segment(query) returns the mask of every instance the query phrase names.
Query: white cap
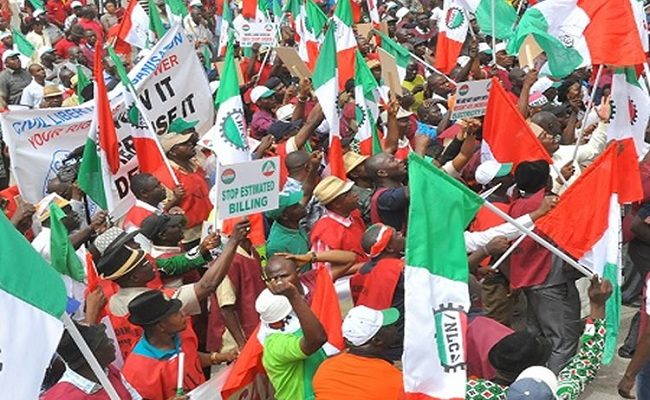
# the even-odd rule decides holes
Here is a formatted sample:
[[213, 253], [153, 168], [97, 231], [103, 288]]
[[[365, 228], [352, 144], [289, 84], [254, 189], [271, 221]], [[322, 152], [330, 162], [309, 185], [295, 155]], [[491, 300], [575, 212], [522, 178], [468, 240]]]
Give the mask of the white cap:
[[399, 318], [399, 311], [395, 308], [390, 308], [380, 311], [364, 306], [358, 306], [351, 309], [346, 316], [342, 325], [342, 330], [344, 338], [353, 345], [360, 346], [366, 343], [373, 338], [382, 327], [395, 323]]
[[70, 6], [72, 10], [73, 9], [77, 7], [82, 7], [83, 5], [80, 1], [74, 0], [76, 1], [72, 1]]
[[508, 174], [512, 171], [513, 163], [499, 163], [494, 160], [487, 160], [478, 166], [475, 172], [475, 176], [476, 182], [482, 185], [486, 185], [490, 183], [494, 178], [504, 176]]
[[404, 16], [408, 14], [410, 11], [409, 9], [405, 7], [402, 7], [398, 10], [397, 10], [396, 14], [395, 14], [397, 18], [401, 20]]
[[44, 54], [48, 52], [54, 52], [54, 49], [51, 47], [42, 47], [38, 49], [37, 52], [39, 59]]
[[385, 6], [386, 11], [390, 10], [391, 9], [399, 6], [396, 2], [392, 1], [390, 1], [386, 3]]
[[500, 51], [506, 51], [506, 43], [504, 42], [499, 42], [501, 43], [497, 43], [494, 48], [494, 52], [497, 53]]
[[3, 64], [5, 63], [7, 58], [15, 56], [20, 56], [21, 54], [21, 53], [15, 50], [6, 50], [2, 55], [2, 60]]
[[190, 4], [190, 7], [196, 6], [203, 7], [203, 4], [201, 0], [191, 0], [189, 6]]
[[492, 53], [492, 49], [488, 44], [484, 42], [480, 42], [478, 46], [478, 49], [479, 53], [486, 53], [490, 54]]
[[461, 68], [464, 68], [467, 64], [467, 63], [471, 61], [471, 58], [467, 56], [459, 56], [457, 59], [457, 64], [460, 65]]
[[8, 37], [12, 37], [12, 35], [11, 31], [7, 29], [6, 31], [1, 33], [0, 36], [0, 40], [1, 40]]
[[261, 98], [265, 98], [275, 94], [275, 91], [266, 87], [267, 86], [255, 86], [251, 91], [250, 97], [252, 102], [255, 103]]
[[515, 400], [526, 399], [542, 400], [543, 399], [557, 399], [556, 391], [558, 387], [558, 380], [554, 373], [546, 367], [540, 366], [534, 366], [526, 369], [520, 374], [507, 391], [507, 398]]
[[286, 105], [279, 107], [276, 111], [276, 118], [281, 121], [288, 122], [290, 122], [291, 119], [295, 108], [295, 105], [291, 104], [286, 104]]
[[544, 75], [543, 77], [539, 77], [537, 81], [532, 85], [530, 91], [533, 92], [538, 92], [542, 93], [549, 89], [553, 85], [553, 81]]
[[45, 13], [46, 12], [42, 9], [37, 9], [33, 11], [32, 16], [33, 18], [37, 18], [41, 15], [44, 15]]
[[269, 324], [281, 321], [285, 318], [292, 312], [292, 308], [290, 302], [285, 296], [275, 295], [268, 289], [264, 289], [257, 298], [255, 304], [255, 308], [258, 313], [262, 322]]

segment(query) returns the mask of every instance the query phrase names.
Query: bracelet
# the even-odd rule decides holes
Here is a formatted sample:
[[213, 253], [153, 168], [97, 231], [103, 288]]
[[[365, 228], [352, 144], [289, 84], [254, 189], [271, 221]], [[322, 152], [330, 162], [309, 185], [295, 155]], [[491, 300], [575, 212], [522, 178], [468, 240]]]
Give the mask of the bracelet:
[[212, 365], [218, 364], [219, 363], [217, 359], [217, 357], [219, 353], [215, 352], [212, 352], [210, 355], [210, 361]]
[[311, 255], [311, 263], [314, 263], [318, 261], [318, 259], [317, 255], [315, 251], [310, 251]]

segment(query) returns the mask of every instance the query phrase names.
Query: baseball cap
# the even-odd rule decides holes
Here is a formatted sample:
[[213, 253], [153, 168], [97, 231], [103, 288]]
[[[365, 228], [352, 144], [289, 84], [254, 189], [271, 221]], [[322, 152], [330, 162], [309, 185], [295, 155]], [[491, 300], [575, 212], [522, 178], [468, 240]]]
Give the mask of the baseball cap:
[[401, 19], [409, 13], [410, 11], [409, 9], [405, 7], [400, 7], [402, 8], [398, 9], [395, 15], [398, 19]]
[[271, 96], [275, 94], [275, 91], [272, 89], [270, 89], [265, 86], [257, 86], [252, 89], [250, 96], [252, 102], [255, 103], [261, 98], [266, 98]]
[[516, 380], [509, 388], [506, 393], [508, 400], [523, 400], [527, 399], [542, 400], [554, 400], [558, 398], [554, 395], [558, 385], [558, 379], [553, 372], [547, 368], [542, 366], [534, 366], [526, 369], [518, 376]]
[[295, 108], [295, 105], [291, 104], [286, 104], [286, 105], [279, 107], [276, 111], [276, 118], [280, 121], [286, 122], [290, 122], [291, 119]]
[[[10, 30], [6, 30], [6, 31], [0, 34], [0, 40], [1, 40], [8, 37], [12, 37], [12, 34]], [[11, 50], [6, 50], [9, 51]]]
[[513, 164], [511, 163], [499, 163], [494, 160], [487, 160], [478, 166], [476, 170], [475, 175], [476, 182], [482, 185], [486, 185], [491, 182], [494, 178], [501, 177], [507, 175], [512, 172]]
[[73, 9], [78, 7], [82, 7], [83, 5], [80, 1], [74, 0], [76, 1], [72, 1], [70, 7]]
[[33, 11], [32, 16], [34, 18], [38, 18], [40, 16], [45, 14], [45, 11], [42, 9], [37, 9]]
[[279, 201], [278, 208], [274, 210], [268, 211], [264, 214], [270, 218], [275, 219], [279, 218], [282, 213], [288, 208], [294, 205], [301, 203], [305, 193], [301, 190], [296, 190], [294, 191], [284, 191], [280, 192], [279, 197]]
[[492, 49], [488, 44], [484, 42], [480, 42], [478, 46], [478, 50], [480, 54], [481, 53], [492, 54]]
[[373, 338], [382, 327], [394, 324], [399, 319], [400, 313], [396, 308], [389, 308], [382, 310], [377, 310], [364, 306], [357, 306], [350, 310], [343, 321], [342, 328], [344, 338], [354, 346], [360, 346], [366, 343]]
[[187, 121], [182, 118], [178, 118], [170, 123], [168, 130], [169, 133], [183, 133], [189, 130], [193, 130], [198, 123], [198, 120], [192, 121]]
[[274, 294], [267, 288], [262, 291], [255, 301], [255, 308], [260, 316], [260, 320], [265, 323], [268, 324], [274, 323], [282, 320], [290, 314], [292, 310], [289, 300], [284, 296]]
[[3, 65], [9, 57], [20, 56], [20, 54], [18, 51], [12, 50], [8, 50], [3, 53], [2, 57]]
[[352, 189], [354, 183], [350, 181], [346, 182], [335, 176], [328, 176], [321, 181], [315, 188], [313, 194], [320, 203], [324, 205], [327, 205], [341, 195], [346, 193]]
[[190, 7], [198, 6], [199, 7], [203, 7], [202, 1], [200, 0], [193, 0], [189, 2]]
[[272, 123], [267, 130], [267, 133], [272, 135], [276, 140], [280, 140], [284, 138], [288, 133], [298, 130], [302, 125], [302, 120], [290, 122], [286, 122], [278, 120]]
[[501, 43], [497, 43], [494, 48], [494, 52], [497, 53], [501, 51], [506, 51], [506, 43], [504, 42], [499, 42]]

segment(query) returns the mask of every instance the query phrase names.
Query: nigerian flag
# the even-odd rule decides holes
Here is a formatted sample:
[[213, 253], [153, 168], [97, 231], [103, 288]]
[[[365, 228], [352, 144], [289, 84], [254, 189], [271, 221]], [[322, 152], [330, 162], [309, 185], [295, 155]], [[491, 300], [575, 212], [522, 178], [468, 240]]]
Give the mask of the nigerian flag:
[[[466, 373], [465, 368], [465, 333], [467, 325], [466, 313], [470, 305], [468, 289], [468, 262], [465, 248], [464, 231], [483, 203], [481, 198], [461, 183], [412, 152], [409, 157], [409, 182], [411, 201], [408, 220], [408, 234], [406, 244], [405, 293], [405, 327], [403, 365], [405, 392], [414, 398], [465, 398]], [[431, 204], [432, 199], [436, 199], [435, 205]]]
[[368, 155], [376, 154], [383, 151], [377, 129], [376, 122], [379, 115], [378, 100], [379, 96], [378, 85], [360, 52], [356, 50], [355, 87], [356, 119], [358, 128], [355, 139], [359, 144], [361, 154]]
[[37, 399], [46, 370], [56, 349], [63, 331], [63, 325], [60, 319], [65, 310], [67, 299], [66, 289], [60, 275], [34, 250], [30, 244], [11, 224], [4, 213], [0, 213], [0, 386], [2, 390], [2, 397], [8, 399]]
[[612, 139], [622, 139], [631, 136], [634, 140], [638, 154], [644, 154], [644, 141], [646, 126], [650, 118], [650, 99], [647, 91], [641, 85], [634, 67], [616, 68], [612, 81], [611, 90], [611, 115], [607, 135], [608, 142]]
[[206, 135], [212, 139], [212, 149], [215, 153], [220, 164], [227, 165], [251, 160], [251, 155], [246, 133], [247, 129], [246, 124], [234, 57], [234, 45], [231, 37], [228, 44], [221, 79], [215, 102], [217, 112], [215, 124]]
[[33, 46], [22, 33], [18, 30], [12, 28], [12, 33], [13, 41], [18, 52], [19, 52], [26, 57], [31, 58], [35, 52], [35, 48]]
[[[476, 19], [478, 23], [480, 30], [487, 35], [491, 36], [494, 28], [494, 36], [498, 39], [503, 40], [507, 39], [512, 35], [513, 29], [517, 19], [517, 13], [509, 0], [463, 0], [465, 9], [476, 15]], [[492, 27], [492, 6], [494, 6], [494, 14], [495, 28]]]
[[396, 42], [385, 34], [378, 30], [373, 30], [373, 32], [379, 36], [381, 40], [381, 44], [380, 47], [392, 56], [395, 60], [397, 66], [400, 83], [403, 82], [406, 72], [407, 66], [412, 62], [412, 58], [410, 52], [400, 44]]

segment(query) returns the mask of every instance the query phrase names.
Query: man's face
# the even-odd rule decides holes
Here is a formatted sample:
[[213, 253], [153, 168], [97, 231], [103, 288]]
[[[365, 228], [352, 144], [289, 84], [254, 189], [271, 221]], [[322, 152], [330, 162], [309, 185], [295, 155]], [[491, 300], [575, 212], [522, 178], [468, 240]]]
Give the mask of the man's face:
[[186, 160], [190, 159], [196, 155], [196, 146], [198, 142], [198, 136], [195, 131], [192, 136], [186, 141], [182, 143], [175, 145], [172, 150], [178, 158]]
[[131, 273], [132, 280], [139, 282], [143, 284], [149, 282], [154, 279], [155, 275], [154, 271], [153, 266], [149, 260], [145, 258], [145, 261], [135, 268]]
[[41, 22], [37, 22], [33, 24], [33, 29], [37, 34], [41, 34], [43, 30], [43, 25]]
[[537, 136], [538, 138], [546, 150], [550, 155], [554, 154], [559, 148], [559, 143], [555, 140], [556, 136], [552, 134], [545, 130]]
[[382, 161], [380, 170], [383, 170], [386, 175], [386, 177], [398, 180], [402, 180], [406, 175], [407, 171], [406, 164], [402, 161], [398, 159], [392, 154], [386, 154], [386, 157]]
[[382, 78], [381, 67], [379, 64], [371, 69], [373, 76], [378, 83]]
[[185, 330], [187, 326], [187, 318], [179, 311], [168, 316], [163, 319], [158, 325], [168, 334], [173, 334], [181, 332]]
[[405, 239], [401, 232], [397, 231], [393, 228], [389, 228], [393, 230], [393, 232], [389, 245], [393, 250], [402, 254], [404, 253], [405, 245]]
[[343, 194], [342, 194], [333, 200], [331, 204], [339, 210], [344, 213], [349, 213], [359, 208], [359, 198], [355, 191], [350, 190]]
[[417, 26], [421, 29], [427, 29], [429, 26], [429, 17], [425, 14], [418, 14], [418, 16], [416, 18]]
[[289, 221], [299, 221], [307, 215], [306, 208], [301, 204], [299, 203], [286, 208], [282, 214], [285, 219]]
[[427, 85], [430, 91], [434, 93], [444, 97], [448, 95], [452, 91], [452, 87], [450, 83], [441, 75], [433, 75], [428, 78]]
[[164, 238], [166, 243], [170, 245], [175, 245], [179, 243], [184, 237], [183, 233], [183, 229], [181, 225], [177, 223], [175, 224], [169, 224], [165, 226], [160, 234]]
[[79, 228], [80, 224], [80, 219], [78, 215], [68, 206], [64, 207], [64, 211], [67, 215], [61, 220], [69, 233]]
[[4, 31], [5, 30], [8, 28], [8, 20], [3, 17], [0, 16], [0, 30]]
[[359, 50], [363, 55], [367, 55], [370, 50], [370, 47], [368, 41], [364, 38], [360, 38], [356, 41], [358, 42]]
[[44, 97], [44, 102], [47, 106], [49, 108], [61, 107], [63, 102], [63, 98], [62, 94], [57, 96], [52, 96], [45, 98]]
[[101, 366], [105, 368], [109, 366], [115, 359], [115, 346], [113, 340], [108, 337], [104, 329], [100, 333], [102, 337], [100, 343], [94, 353], [97, 359]]
[[17, 70], [21, 68], [21, 63], [20, 59], [18, 55], [10, 57], [8, 57], [5, 61], [5, 66], [10, 69], [15, 70]]
[[147, 187], [143, 190], [143, 194], [145, 198], [149, 199], [153, 202], [158, 203], [162, 202], [166, 197], [166, 193], [165, 189], [161, 183], [156, 177], [150, 177]]
[[272, 110], [274, 109], [276, 105], [276, 101], [275, 96], [269, 96], [265, 98], [260, 98], [257, 103], [260, 108], [266, 110]]
[[413, 81], [416, 77], [418, 70], [418, 68], [416, 64], [409, 64], [406, 70], [405, 79], [405, 80], [409, 81]]
[[1, 40], [2, 43], [4, 48], [9, 49], [13, 47], [13, 40], [12, 36], [7, 36]]
[[43, 82], [45, 79], [46, 74], [44, 69], [42, 66], [38, 65], [32, 65], [29, 70], [31, 74], [34, 78], [36, 80], [39, 82]]
[[108, 14], [114, 14], [116, 10], [116, 6], [112, 3], [106, 3], [105, 5], [105, 9]]
[[93, 47], [95, 46], [96, 42], [97, 39], [96, 34], [93, 30], [87, 30], [86, 33], [86, 40], [87, 44]]
[[284, 280], [289, 282], [297, 288], [301, 288], [299, 278], [295, 264], [287, 260], [275, 258], [271, 258], [266, 268], [265, 275], [267, 281]]
[[502, 50], [496, 53], [496, 63], [500, 66], [506, 68], [508, 68], [512, 66], [514, 62], [514, 57], [512, 56], [507, 55], [506, 51]]

